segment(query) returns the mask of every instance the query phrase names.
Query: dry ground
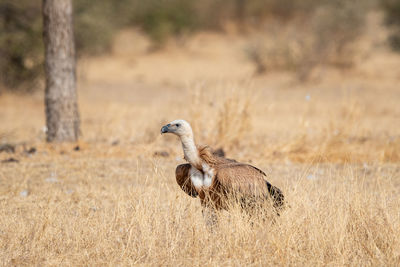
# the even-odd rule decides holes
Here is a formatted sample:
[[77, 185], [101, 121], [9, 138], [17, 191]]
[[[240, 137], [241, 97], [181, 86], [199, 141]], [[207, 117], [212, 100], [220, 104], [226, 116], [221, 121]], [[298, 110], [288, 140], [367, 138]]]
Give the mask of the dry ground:
[[[185, 49], [179, 49], [173, 45], [160, 52], [147, 53], [148, 41], [136, 33], [124, 32], [117, 39], [111, 55], [81, 60], [79, 67], [79, 97], [82, 125], [82, 138], [78, 144], [49, 145], [44, 143], [44, 110], [41, 92], [28, 96], [0, 95], [0, 143], [17, 144], [16, 152], [0, 152], [0, 160], [15, 159], [20, 162], [0, 162], [0, 264], [5, 266], [22, 265], [70, 265], [74, 266], [135, 265], [260, 265], [325, 266], [358, 265], [398, 266], [400, 262], [400, 57], [378, 45], [351, 70], [341, 71], [326, 68], [318, 70], [313, 80], [299, 85], [290, 73], [271, 73], [258, 77], [253, 75], [254, 67], [243, 54], [247, 40], [244, 36], [202, 33], [185, 42]], [[221, 215], [219, 227], [212, 233], [205, 227], [198, 200], [186, 196], [174, 182], [174, 166], [184, 161], [177, 138], [158, 135], [163, 123], [182, 117], [192, 123], [198, 142], [224, 148], [229, 157], [256, 165], [267, 172], [270, 182], [282, 189], [291, 206], [278, 218], [265, 220], [247, 218], [236, 210]], [[33, 147], [37, 149], [35, 153], [26, 152]], [[271, 217], [260, 212], [259, 216]]]

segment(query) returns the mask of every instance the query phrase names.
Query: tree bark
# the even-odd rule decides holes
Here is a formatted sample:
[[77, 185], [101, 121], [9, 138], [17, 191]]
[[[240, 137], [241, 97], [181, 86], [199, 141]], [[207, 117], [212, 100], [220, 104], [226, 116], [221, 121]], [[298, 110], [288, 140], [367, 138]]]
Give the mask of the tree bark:
[[43, 0], [42, 13], [43, 11], [43, 36], [45, 48], [45, 67], [46, 81], [45, 96], [47, 135], [47, 142], [75, 141], [78, 139], [80, 122], [77, 102], [76, 81], [76, 65], [73, 26], [73, 15], [72, 0]]

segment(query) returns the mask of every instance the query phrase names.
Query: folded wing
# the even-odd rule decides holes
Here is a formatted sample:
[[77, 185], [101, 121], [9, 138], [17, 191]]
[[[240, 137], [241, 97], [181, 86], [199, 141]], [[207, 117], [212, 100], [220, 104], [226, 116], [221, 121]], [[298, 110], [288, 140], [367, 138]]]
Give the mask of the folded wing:
[[234, 162], [229, 163], [218, 166], [216, 176], [217, 181], [227, 193], [238, 193], [244, 197], [271, 197], [275, 207], [279, 207], [283, 205], [284, 201], [284, 197], [279, 188], [272, 186], [269, 182], [265, 180], [266, 176], [264, 172], [257, 168], [251, 165]]
[[192, 197], [196, 197], [199, 195], [198, 194], [190, 179], [189, 175], [191, 166], [190, 164], [182, 164], [177, 166], [176, 171], [176, 180], [178, 184], [182, 189], [185, 192], [190, 196]]

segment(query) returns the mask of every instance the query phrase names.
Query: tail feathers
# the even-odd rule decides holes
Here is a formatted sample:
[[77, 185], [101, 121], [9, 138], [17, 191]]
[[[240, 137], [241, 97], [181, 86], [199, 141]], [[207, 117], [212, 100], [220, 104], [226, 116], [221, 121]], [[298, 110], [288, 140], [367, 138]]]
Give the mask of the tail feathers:
[[273, 204], [274, 208], [279, 209], [283, 208], [283, 207], [285, 203], [284, 196], [282, 192], [279, 188], [276, 187], [271, 185], [268, 181], [265, 181], [265, 183], [266, 183], [269, 195], [268, 197], [272, 197]]

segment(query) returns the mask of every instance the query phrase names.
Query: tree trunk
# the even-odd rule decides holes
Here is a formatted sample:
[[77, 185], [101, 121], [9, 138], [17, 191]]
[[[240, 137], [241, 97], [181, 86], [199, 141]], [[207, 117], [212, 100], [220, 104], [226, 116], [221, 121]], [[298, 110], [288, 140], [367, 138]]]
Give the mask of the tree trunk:
[[80, 122], [77, 102], [76, 83], [76, 66], [73, 27], [73, 15], [72, 0], [43, 0], [43, 34], [45, 49], [45, 66], [46, 82], [45, 95], [47, 138], [47, 142], [74, 141], [78, 139]]

